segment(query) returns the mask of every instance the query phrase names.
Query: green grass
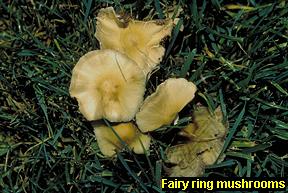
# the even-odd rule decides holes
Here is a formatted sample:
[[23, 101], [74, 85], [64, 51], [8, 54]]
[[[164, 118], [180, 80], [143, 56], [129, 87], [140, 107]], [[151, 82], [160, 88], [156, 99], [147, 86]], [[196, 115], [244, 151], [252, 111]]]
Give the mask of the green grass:
[[199, 102], [213, 109], [220, 105], [226, 118], [229, 122], [229, 131], [223, 152], [226, 156], [224, 161], [209, 167], [205, 172], [205, 176], [252, 177], [288, 177], [288, 62], [287, 57], [288, 43], [288, 3], [284, 1], [238, 1], [252, 8], [227, 9], [226, 5], [235, 3], [223, 0], [201, 1], [182, 0], [179, 4], [183, 9], [179, 17], [184, 26], [184, 30], [180, 32], [180, 24], [174, 28], [172, 37], [165, 42], [167, 50], [159, 71], [152, 75], [147, 85], [147, 94], [153, 92], [158, 84], [169, 77], [184, 77], [196, 83], [199, 90], [194, 101], [180, 113], [180, 121], [177, 125], [155, 134], [151, 151], [144, 155], [136, 155], [126, 151], [119, 153], [117, 159], [110, 160], [101, 156], [91, 126], [79, 112], [76, 100], [70, 97], [68, 91], [72, 68], [81, 56], [91, 50], [98, 49], [99, 45], [94, 37], [97, 11], [102, 7], [113, 6], [118, 10], [133, 13], [135, 18], [164, 18], [167, 9], [174, 6], [167, 0], [129, 1], [111, 0], [63, 1], [30, 1], [16, 0], [6, 1], [0, 0], [0, 142], [0, 192], [108, 192], [160, 192], [159, 179], [166, 174], [163, 168], [165, 147], [170, 144], [177, 128], [182, 128], [190, 119], [194, 106]]

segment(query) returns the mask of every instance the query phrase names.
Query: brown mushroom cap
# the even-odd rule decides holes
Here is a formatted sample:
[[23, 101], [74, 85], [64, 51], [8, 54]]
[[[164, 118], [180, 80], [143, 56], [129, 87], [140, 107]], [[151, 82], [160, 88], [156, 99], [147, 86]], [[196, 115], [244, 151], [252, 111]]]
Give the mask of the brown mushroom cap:
[[178, 113], [183, 109], [186, 104], [192, 100], [197, 89], [195, 85], [191, 82], [189, 82], [185, 79], [181, 78], [170, 78], [158, 86], [155, 93], [146, 98], [138, 113], [136, 115], [136, 122], [139, 128], [143, 132], [147, 132], [152, 131], [162, 126], [171, 124], [176, 117]]
[[195, 177], [203, 175], [204, 169], [208, 166], [214, 164], [218, 159], [218, 163], [225, 158], [225, 154], [219, 157], [224, 146], [225, 136], [228, 130], [228, 125], [225, 126], [222, 122], [223, 120], [223, 116], [220, 106], [215, 110], [213, 114], [211, 114], [208, 108], [203, 106], [200, 106], [193, 111], [193, 123], [188, 124], [185, 128], [184, 127], [178, 135], [185, 136], [188, 140], [184, 143], [175, 145], [167, 148], [165, 152], [167, 158], [166, 162], [172, 164], [173, 166], [169, 168], [165, 168], [170, 177]]
[[112, 7], [108, 7], [100, 10], [97, 19], [97, 24], [95, 36], [100, 43], [101, 49], [112, 49], [117, 50], [125, 54], [136, 62], [141, 68], [146, 75], [153, 70], [156, 66], [161, 61], [165, 51], [164, 47], [161, 46], [160, 43], [165, 36], [170, 36], [173, 27], [173, 23], [172, 19], [163, 20], [162, 23], [158, 21], [154, 20], [145, 22], [144, 21], [132, 20], [124, 21], [119, 19], [116, 14]]
[[[120, 150], [124, 147], [119, 139], [119, 138], [128, 145], [128, 147], [132, 149], [135, 153], [140, 154], [142, 154], [149, 149], [150, 143], [151, 138], [147, 135], [141, 133], [136, 126], [132, 123], [122, 123], [114, 126], [111, 128], [103, 124], [98, 125], [94, 125], [94, 131], [98, 144], [99, 148], [103, 155], [110, 157], [116, 154], [116, 150]], [[117, 135], [113, 132], [112, 128], [113, 128]]]
[[125, 122], [133, 119], [143, 100], [143, 96], [145, 91], [145, 77], [140, 68], [136, 65], [134, 61], [130, 59], [125, 55], [113, 50], [95, 50], [97, 51], [92, 51], [82, 56], [74, 68], [72, 73], [72, 77], [70, 87], [70, 95], [76, 98], [79, 104], [80, 112], [89, 120], [96, 120], [105, 118], [112, 122]]

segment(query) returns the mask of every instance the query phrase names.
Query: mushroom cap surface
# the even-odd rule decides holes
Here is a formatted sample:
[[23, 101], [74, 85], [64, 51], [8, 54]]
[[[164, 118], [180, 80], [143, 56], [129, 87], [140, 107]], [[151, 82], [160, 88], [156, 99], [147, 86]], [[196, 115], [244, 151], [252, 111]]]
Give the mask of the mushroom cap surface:
[[180, 78], [172, 78], [168, 79], [157, 87], [156, 91], [145, 99], [143, 104], [140, 109], [140, 110], [136, 115], [136, 122], [139, 129], [143, 132], [147, 132], [152, 131], [165, 125], [170, 125], [176, 117], [180, 111], [184, 108], [185, 105], [191, 101], [194, 97], [195, 93], [197, 89], [195, 85], [191, 82], [187, 81], [186, 79]]
[[112, 122], [126, 122], [133, 119], [143, 100], [143, 96], [145, 91], [145, 76], [139, 67], [135, 63], [135, 62], [119, 52], [112, 50], [96, 50], [88, 53], [81, 57], [80, 59], [73, 69], [70, 87], [69, 91], [71, 96], [76, 98], [78, 102], [80, 111], [88, 121], [105, 118]]
[[174, 24], [173, 23], [172, 19], [167, 19], [162, 21], [158, 20], [144, 21], [135, 20], [131, 19], [121, 20], [112, 7], [107, 7], [100, 10], [97, 17], [97, 23], [95, 36], [100, 43], [101, 49], [113, 49], [121, 52], [125, 54], [136, 62], [141, 68], [146, 75], [154, 69], [161, 61], [165, 51], [164, 47], [159, 44], [165, 36], [170, 36]]
[[[129, 122], [130, 123], [121, 123], [117, 125], [109, 127], [103, 124], [94, 125], [94, 131], [98, 144], [99, 147], [102, 154], [108, 157], [112, 157], [116, 154], [116, 150], [120, 150], [123, 148], [123, 144], [121, 143], [125, 142], [128, 146], [130, 148], [136, 153], [139, 154], [143, 154], [144, 152], [145, 151], [149, 149], [151, 139], [150, 136], [141, 133], [138, 129], [134, 124]], [[117, 135], [115, 133], [116, 131]]]

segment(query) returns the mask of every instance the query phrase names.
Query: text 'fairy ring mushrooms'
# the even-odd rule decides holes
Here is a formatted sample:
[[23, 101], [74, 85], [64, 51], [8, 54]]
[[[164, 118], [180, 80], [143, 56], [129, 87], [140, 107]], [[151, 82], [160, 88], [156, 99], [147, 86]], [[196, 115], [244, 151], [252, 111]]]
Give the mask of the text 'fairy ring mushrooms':
[[113, 126], [110, 127], [103, 124], [97, 124], [93, 126], [98, 145], [102, 154], [108, 157], [110, 157], [116, 154], [116, 150], [121, 150], [123, 147], [123, 143], [127, 144], [129, 148], [133, 150], [134, 152], [138, 154], [142, 154], [147, 150], [149, 149], [151, 137], [147, 135], [141, 133], [136, 126], [132, 123], [120, 123], [120, 124]]
[[187, 81], [186, 79], [180, 78], [172, 78], [168, 79], [157, 87], [156, 92], [146, 98], [138, 113], [136, 115], [136, 122], [139, 128], [143, 132], [147, 132], [152, 131], [165, 125], [170, 125], [176, 117], [179, 112], [183, 109], [185, 105], [191, 101], [194, 97], [195, 93], [197, 89], [195, 85], [191, 82]]
[[97, 51], [92, 51], [82, 56], [74, 68], [72, 73], [72, 77], [70, 87], [70, 95], [77, 98], [80, 112], [89, 120], [96, 120], [104, 118], [112, 122], [126, 122], [133, 119], [143, 100], [143, 96], [145, 91], [145, 76], [139, 67], [135, 63], [135, 62], [123, 54], [112, 50], [95, 50]]
[[100, 10], [97, 19], [97, 24], [95, 36], [100, 43], [101, 49], [113, 49], [121, 52], [125, 54], [136, 62], [141, 68], [146, 75], [153, 70], [161, 61], [165, 51], [164, 47], [159, 44], [165, 36], [170, 36], [173, 27], [173, 23], [172, 19], [167, 19], [162, 22], [156, 21], [158, 20], [144, 21], [135, 20], [131, 19], [126, 21], [121, 20], [112, 7], [108, 7]]

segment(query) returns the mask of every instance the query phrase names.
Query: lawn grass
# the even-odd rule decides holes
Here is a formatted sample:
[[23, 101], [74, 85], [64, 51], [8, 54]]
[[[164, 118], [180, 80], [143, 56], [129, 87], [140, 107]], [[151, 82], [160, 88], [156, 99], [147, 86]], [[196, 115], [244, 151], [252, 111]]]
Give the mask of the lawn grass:
[[[288, 63], [287, 59], [288, 19], [288, 3], [284, 1], [240, 1], [242, 6], [232, 1], [216, 0], [207, 1], [183, 0], [174, 5], [169, 1], [164, 0], [132, 1], [109, 0], [63, 1], [32, 1], [14, 0], [6, 1], [0, 0], [0, 160], [0, 192], [108, 192], [160, 192], [159, 179], [166, 174], [163, 169], [165, 157], [164, 153], [166, 146], [172, 142], [175, 128], [182, 128], [190, 120], [193, 109], [199, 102], [213, 110], [220, 105], [225, 117], [229, 122], [229, 128], [223, 152], [226, 156], [223, 162], [213, 165], [206, 169], [205, 176], [246, 177], [288, 177]], [[180, 22], [174, 29], [172, 36], [165, 42], [166, 52], [159, 71], [153, 74], [147, 84], [147, 95], [153, 92], [157, 85], [169, 77], [184, 77], [197, 84], [198, 90], [195, 100], [180, 113], [180, 119], [177, 125], [156, 133], [151, 150], [144, 155], [135, 155], [128, 151], [120, 152], [117, 159], [107, 159], [102, 156], [95, 140], [92, 127], [79, 112], [76, 100], [70, 97], [68, 91], [72, 69], [80, 57], [89, 51], [99, 49], [99, 44], [94, 36], [96, 23], [95, 19], [99, 9], [107, 6], [112, 6], [119, 11], [130, 13], [137, 19], [156, 19], [165, 17], [167, 10], [180, 6], [184, 10], [179, 14]], [[180, 31], [183, 23], [184, 30]]]

